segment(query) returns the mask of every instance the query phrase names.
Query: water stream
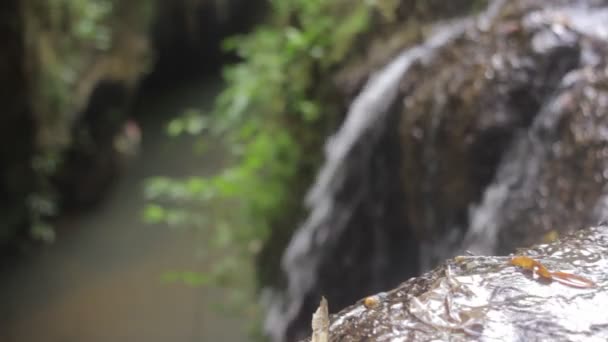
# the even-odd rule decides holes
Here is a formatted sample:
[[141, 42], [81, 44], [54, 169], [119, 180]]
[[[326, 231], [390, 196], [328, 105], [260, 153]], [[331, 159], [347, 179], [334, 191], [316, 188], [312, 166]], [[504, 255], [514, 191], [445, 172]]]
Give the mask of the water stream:
[[[336, 134], [329, 139], [326, 148], [326, 159], [306, 199], [306, 204], [311, 213], [296, 231], [282, 259], [282, 268], [288, 281], [287, 290], [269, 295], [266, 329], [275, 341], [289, 340], [291, 325], [299, 324], [294, 322], [302, 320], [309, 300], [319, 294], [313, 292], [324, 282], [320, 277], [322, 265], [333, 258], [326, 252], [335, 250], [340, 241], [349, 241], [356, 245], [353, 226], [367, 223], [354, 223], [357, 212], [362, 210], [363, 203], [374, 199], [374, 191], [365, 188], [374, 171], [366, 171], [383, 148], [379, 148], [382, 136], [386, 134], [387, 126], [391, 125], [389, 115], [397, 97], [399, 82], [408, 75], [410, 66], [432, 60], [439, 49], [464, 33], [466, 29], [475, 25], [486, 30], [489, 23], [503, 5], [504, 1], [492, 1], [486, 11], [480, 15], [438, 24], [435, 29], [423, 43], [406, 49], [374, 74], [351, 104], [344, 122]], [[381, 260], [383, 256], [376, 255], [388, 249], [381, 246], [375, 248], [365, 245], [369, 254], [368, 259]], [[402, 249], [408, 249], [404, 242]], [[367, 173], [368, 178], [361, 178]], [[349, 261], [355, 263], [360, 260]]]
[[[302, 307], [304, 299], [315, 283], [321, 261], [324, 256], [320, 251], [335, 243], [346, 228], [354, 212], [358, 207], [357, 203], [362, 200], [362, 196], [353, 196], [348, 199], [337, 199], [345, 186], [345, 179], [351, 170], [356, 168], [357, 163], [370, 160], [373, 149], [387, 122], [386, 115], [396, 99], [399, 82], [410, 66], [419, 61], [431, 59], [437, 48], [448, 42], [464, 30], [468, 21], [457, 21], [444, 26], [438, 26], [436, 32], [424, 43], [406, 50], [371, 77], [365, 87], [352, 103], [344, 123], [335, 135], [329, 139], [326, 148], [326, 160], [319, 173], [316, 181], [306, 198], [306, 203], [310, 210], [308, 218], [295, 233], [283, 257], [282, 268], [288, 278], [288, 288], [284, 298], [279, 297], [270, 307], [266, 325], [269, 332], [275, 341], [282, 341], [287, 331], [290, 320], [298, 315]], [[365, 153], [361, 149], [355, 150], [355, 145], [366, 144]]]
[[110, 342], [163, 341], [187, 342], [194, 341], [247, 341], [244, 321], [220, 313], [211, 307], [222, 301], [223, 291], [204, 288], [192, 288], [179, 284], [162, 282], [161, 277], [165, 272], [177, 270], [202, 270], [206, 263], [195, 257], [197, 248], [203, 245], [204, 232], [185, 229], [171, 230], [161, 226], [151, 226], [142, 222], [141, 213], [144, 203], [142, 195], [142, 182], [146, 177], [158, 175], [169, 176], [184, 176], [208, 174], [221, 166], [223, 158], [219, 146], [212, 143], [208, 153], [195, 157], [192, 152], [193, 139], [169, 139], [164, 133], [163, 125], [169, 117], [179, 114], [186, 108], [207, 108], [220, 88], [220, 82], [213, 80], [177, 87], [166, 94], [150, 96], [136, 109], [143, 123], [144, 140], [141, 153], [101, 206], [86, 214], [62, 218], [57, 225], [57, 241], [38, 252], [12, 263], [10, 269], [3, 269], [0, 289], [0, 340], [8, 342], [46, 341], [51, 342], [85, 342], [106, 341]]

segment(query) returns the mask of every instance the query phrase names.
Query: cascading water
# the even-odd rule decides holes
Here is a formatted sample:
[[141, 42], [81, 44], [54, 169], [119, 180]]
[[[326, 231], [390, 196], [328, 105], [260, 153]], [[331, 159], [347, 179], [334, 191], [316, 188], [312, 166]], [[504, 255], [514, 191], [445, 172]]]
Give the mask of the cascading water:
[[603, 1], [589, 0], [576, 2], [529, 0], [494, 1], [482, 16], [442, 25], [425, 43], [407, 50], [372, 77], [351, 106], [344, 124], [326, 145], [327, 160], [305, 201], [311, 215], [297, 230], [281, 262], [288, 281], [286, 291], [269, 291], [269, 312], [265, 327], [275, 341], [294, 340], [302, 336], [321, 295], [327, 296], [332, 312], [368, 294], [393, 288], [397, 283], [465, 250], [488, 254], [505, 254], [537, 242], [581, 228], [608, 217], [608, 162], [608, 19], [608, 6]]
[[[531, 45], [536, 53], [541, 54], [564, 45], [577, 46], [578, 65], [557, 80], [559, 86], [554, 93], [546, 98], [528, 131], [518, 134], [504, 156], [493, 183], [487, 187], [482, 202], [471, 211], [470, 224], [461, 249], [484, 255], [509, 253], [514, 247], [529, 245], [529, 235], [549, 234], [557, 229], [571, 231], [585, 225], [591, 225], [608, 218], [608, 207], [604, 206], [605, 200], [590, 197], [590, 191], [575, 190], [586, 186], [577, 184], [578, 173], [570, 180], [567, 170], [561, 165], [573, 154], [564, 136], [564, 127], [575, 133], [581, 129], [573, 119], [580, 104], [574, 102], [575, 97], [592, 103], [586, 106], [584, 115], [591, 121], [593, 116], [603, 117], [608, 98], [593, 89], [596, 69], [604, 63], [600, 55], [608, 40], [608, 9], [588, 6], [583, 2], [574, 7], [548, 9], [531, 12], [522, 21], [527, 28], [538, 32], [532, 37]], [[588, 137], [576, 139], [581, 151], [597, 149], [602, 153], [604, 148], [601, 143], [608, 135], [600, 123], [585, 122], [584, 135]], [[608, 168], [608, 164], [604, 165], [604, 156], [584, 162], [593, 168], [597, 167], [601, 170]], [[601, 183], [608, 175], [595, 170], [593, 178]], [[546, 179], [552, 176], [548, 164], [559, 170], [553, 183]], [[597, 138], [599, 144], [592, 147], [585, 146], [586, 140], [590, 141]], [[567, 163], [576, 168], [583, 168], [578, 159]], [[562, 188], [562, 195], [557, 197], [554, 188]], [[541, 232], [531, 233], [529, 226], [536, 227]], [[567, 23], [567, 27], [559, 27], [556, 23]], [[590, 211], [588, 201], [595, 204]], [[558, 213], [566, 216], [560, 221]], [[589, 178], [583, 182], [594, 182]]]
[[[286, 293], [274, 292], [266, 294], [269, 298], [269, 308], [265, 328], [274, 341], [292, 340], [300, 331], [293, 333], [290, 329], [302, 329], [289, 326], [304, 318], [307, 301], [319, 301], [313, 288], [319, 286], [322, 263], [327, 263], [327, 259], [332, 258], [326, 251], [331, 251], [345, 235], [353, 224], [353, 218], [365, 206], [364, 201], [374, 199], [374, 190], [366, 189], [367, 179], [360, 177], [361, 170], [372, 164], [376, 153], [384, 153], [378, 147], [382, 136], [392, 129], [391, 108], [396, 102], [400, 82], [411, 66], [417, 63], [425, 63], [432, 60], [438, 49], [462, 34], [472, 25], [487, 26], [489, 16], [494, 16], [503, 1], [494, 1], [485, 14], [481, 16], [438, 25], [431, 36], [423, 43], [406, 50], [371, 77], [364, 88], [352, 103], [345, 121], [337, 133], [326, 144], [326, 161], [306, 199], [306, 204], [310, 211], [309, 216], [295, 233], [282, 259], [282, 267], [289, 281]], [[381, 244], [369, 258], [380, 264], [387, 264], [386, 252]], [[401, 249], [409, 249], [415, 254], [415, 247], [407, 248], [412, 239], [408, 235], [407, 241], [401, 242]], [[398, 274], [402, 276], [412, 276], [411, 268], [417, 269], [417, 264]], [[416, 264], [417, 255], [405, 262]], [[398, 165], [391, 165], [393, 169], [398, 169]], [[381, 241], [375, 234], [374, 240]], [[345, 303], [356, 299], [348, 298]], [[387, 187], [396, 188], [393, 183]], [[379, 208], [384, 204], [375, 204]], [[374, 282], [368, 278], [365, 282]], [[381, 211], [386, 209], [376, 208]]]

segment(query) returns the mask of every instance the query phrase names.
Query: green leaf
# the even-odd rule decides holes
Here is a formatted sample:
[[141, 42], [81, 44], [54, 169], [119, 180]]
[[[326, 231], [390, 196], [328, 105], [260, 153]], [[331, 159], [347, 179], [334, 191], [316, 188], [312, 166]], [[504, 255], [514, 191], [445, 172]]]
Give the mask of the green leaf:
[[166, 216], [166, 212], [164, 208], [159, 205], [153, 204], [148, 204], [144, 210], [143, 217], [145, 222], [150, 223], [160, 223], [164, 221]]

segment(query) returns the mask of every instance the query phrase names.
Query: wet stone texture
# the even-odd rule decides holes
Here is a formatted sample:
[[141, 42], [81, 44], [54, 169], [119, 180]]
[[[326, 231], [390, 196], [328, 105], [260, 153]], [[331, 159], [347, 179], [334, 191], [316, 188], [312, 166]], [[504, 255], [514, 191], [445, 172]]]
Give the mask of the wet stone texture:
[[532, 13], [537, 13], [546, 2], [532, 1], [508, 1], [501, 7], [495, 19], [488, 23], [479, 20], [477, 25], [442, 49], [431, 63], [420, 63], [403, 78], [401, 85], [400, 127], [404, 160], [402, 170], [408, 222], [426, 251], [421, 260], [423, 269], [428, 269], [452, 254], [462, 240], [469, 226], [471, 205], [480, 201], [486, 188], [494, 179], [499, 163], [516, 136], [525, 134], [539, 112], [560, 86], [561, 80], [570, 72], [582, 67], [581, 57], [584, 41], [580, 35], [563, 26], [556, 32], [555, 22], [550, 21], [533, 24], [527, 23]]
[[418, 277], [409, 279], [394, 290], [376, 295], [377, 301], [362, 300], [330, 317], [330, 341], [423, 341], [440, 340], [461, 341], [479, 340], [488, 341], [606, 341], [608, 337], [608, 276], [608, 226], [599, 226], [580, 231], [551, 244], [538, 245], [529, 249], [519, 251], [517, 255], [527, 255], [542, 263], [550, 270], [572, 273], [592, 280], [596, 286], [589, 288], [577, 288], [558, 282], [541, 278], [531, 272], [509, 264], [510, 257], [470, 256], [460, 256], [447, 261], [432, 271]]
[[[365, 103], [370, 125], [357, 139], [348, 155], [358, 163], [344, 164], [334, 188], [348, 191], [331, 193], [332, 205], [323, 213], [331, 224], [299, 228], [310, 236], [310, 243], [288, 248], [286, 256], [299, 253], [301, 263], [283, 263], [293, 290], [285, 301], [292, 310], [283, 310], [274, 317], [292, 333], [276, 335], [275, 341], [293, 340], [303, 332], [302, 318], [310, 316], [321, 295], [328, 297], [331, 313], [341, 309], [347, 300], [394, 286], [381, 285], [432, 269], [445, 260], [469, 251], [477, 255], [506, 255], [517, 248], [548, 241], [608, 219], [608, 1], [510, 0], [492, 1], [488, 9], [476, 17], [441, 23], [454, 34], [444, 44], [428, 45], [437, 35], [427, 33], [425, 53], [412, 60], [398, 82], [396, 100], [383, 104], [388, 110], [379, 117], [373, 103]], [[568, 294], [562, 283], [528, 289], [535, 297], [513, 306], [514, 311], [494, 309], [493, 305], [476, 303], [465, 304], [477, 308], [464, 316], [449, 314], [450, 320], [435, 317], [445, 310], [434, 288], [458, 288], [450, 300], [491, 302], [508, 295], [517, 296], [517, 288], [495, 290], [504, 275], [511, 281], [521, 273], [503, 273], [501, 266], [512, 272], [505, 258], [469, 258], [491, 268], [472, 267], [481, 276], [475, 277], [456, 263], [448, 262], [459, 283], [470, 284], [479, 292], [474, 300], [465, 296], [466, 288], [446, 279], [442, 285], [435, 280], [445, 276], [446, 267], [405, 283], [386, 298], [400, 298], [377, 307], [392, 314], [385, 317], [356, 305], [352, 315], [339, 315], [356, 335], [337, 340], [360, 341], [363, 336], [386, 336], [407, 339], [409, 334], [441, 339], [447, 331], [458, 332], [464, 338], [477, 336], [476, 316], [485, 317], [483, 337], [491, 341], [503, 320], [514, 333], [512, 340], [529, 340], [524, 334], [567, 330], [575, 339], [598, 329], [597, 314], [586, 321], [547, 320], [565, 299], [548, 300], [541, 291], [555, 288]], [[410, 321], [412, 303], [418, 306], [417, 320], [438, 323], [432, 328], [401, 326]], [[550, 269], [580, 271], [543, 255]], [[589, 309], [583, 303], [570, 309], [582, 318]], [[534, 320], [520, 314], [526, 310], [539, 314]], [[375, 164], [370, 156], [396, 162]], [[392, 91], [374, 89], [388, 99]], [[381, 78], [384, 68], [369, 79]], [[362, 195], [359, 202], [353, 201], [353, 193]], [[419, 45], [403, 51], [415, 52]], [[588, 292], [577, 290], [583, 298]], [[313, 259], [318, 264], [307, 268]], [[363, 325], [352, 330], [357, 321]], [[387, 134], [397, 135], [388, 141]], [[419, 299], [408, 299], [406, 293]]]
[[566, 73], [559, 73], [559, 67], [552, 67], [547, 71], [555, 78], [553, 91], [540, 99], [538, 111], [528, 129], [515, 135], [512, 143], [502, 156], [492, 183], [485, 189], [484, 198], [469, 217], [470, 225], [462, 248], [485, 254], [504, 254], [517, 247], [530, 245], [605, 220], [608, 214], [608, 209], [606, 181], [608, 177], [608, 67], [606, 58], [608, 50], [606, 27], [608, 20], [608, 7], [591, 9], [567, 8], [551, 10], [547, 9], [529, 13], [520, 22], [522, 29], [533, 32], [529, 44], [535, 54], [558, 49], [565, 52], [566, 47], [557, 47], [564, 44], [575, 50], [579, 60], [574, 67]]

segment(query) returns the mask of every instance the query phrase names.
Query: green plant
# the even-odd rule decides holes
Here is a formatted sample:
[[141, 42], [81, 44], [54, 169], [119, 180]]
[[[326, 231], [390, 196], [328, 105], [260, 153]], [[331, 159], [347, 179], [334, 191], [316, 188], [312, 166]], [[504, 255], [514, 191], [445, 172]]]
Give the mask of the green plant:
[[[217, 99], [215, 107], [209, 117], [190, 111], [181, 118], [172, 121], [168, 128], [170, 135], [205, 132], [222, 138], [233, 159], [231, 165], [212, 177], [193, 177], [185, 179], [153, 178], [148, 181], [145, 194], [150, 203], [144, 213], [144, 218], [150, 222], [178, 225], [184, 224], [211, 230], [210, 249], [221, 250], [223, 263], [212, 266], [208, 273], [198, 275], [187, 272], [180, 275], [173, 273], [170, 279], [198, 285], [226, 283], [226, 279], [247, 284], [252, 282], [243, 280], [241, 269], [246, 265], [253, 269], [252, 260], [270, 236], [271, 230], [295, 228], [281, 223], [295, 221], [284, 218], [298, 213], [302, 188], [310, 179], [310, 165], [318, 164], [325, 129], [337, 114], [321, 106], [317, 90], [325, 75], [344, 58], [357, 35], [367, 29], [373, 4], [369, 1], [337, 0], [272, 0], [271, 23], [259, 27], [251, 34], [227, 39], [224, 46], [242, 58], [242, 62], [226, 68], [223, 73], [227, 86]], [[211, 222], [200, 215], [200, 206], [215, 214]]]
[[111, 33], [108, 21], [113, 9], [113, 0], [50, 0], [46, 2], [30, 2], [22, 8], [25, 28], [23, 33], [26, 41], [37, 42], [28, 46], [29, 54], [33, 56], [31, 74], [33, 82], [29, 95], [32, 108], [36, 115], [38, 128], [37, 132], [35, 152], [31, 159], [31, 167], [35, 177], [33, 191], [27, 195], [25, 202], [30, 236], [35, 239], [50, 242], [54, 240], [54, 231], [48, 222], [49, 218], [57, 214], [55, 190], [50, 180], [59, 168], [62, 158], [62, 151], [70, 145], [69, 129], [73, 114], [76, 110], [75, 90], [76, 84], [91, 52], [100, 52], [108, 49], [111, 43]]
[[[137, 69], [130, 65], [135, 58], [130, 55], [122, 41], [132, 37], [124, 34], [125, 24], [129, 24], [128, 33], [147, 30], [154, 1], [150, 0], [139, 0], [124, 2], [113, 0], [47, 0], [24, 2], [19, 11], [23, 22], [22, 38], [25, 43], [28, 86], [27, 98], [35, 123], [32, 151], [29, 156], [32, 187], [23, 193], [23, 213], [19, 220], [23, 228], [29, 227], [30, 236], [46, 241], [53, 241], [53, 231], [49, 224], [49, 218], [57, 214], [56, 203], [61, 197], [54, 181], [55, 176], [62, 170], [65, 151], [72, 147], [78, 147], [79, 139], [73, 139], [74, 121], [85, 108], [91, 93], [99, 81], [105, 78], [119, 78], [119, 74], [126, 78]], [[126, 64], [116, 63], [117, 59]], [[116, 65], [126, 70], [119, 70]]]

